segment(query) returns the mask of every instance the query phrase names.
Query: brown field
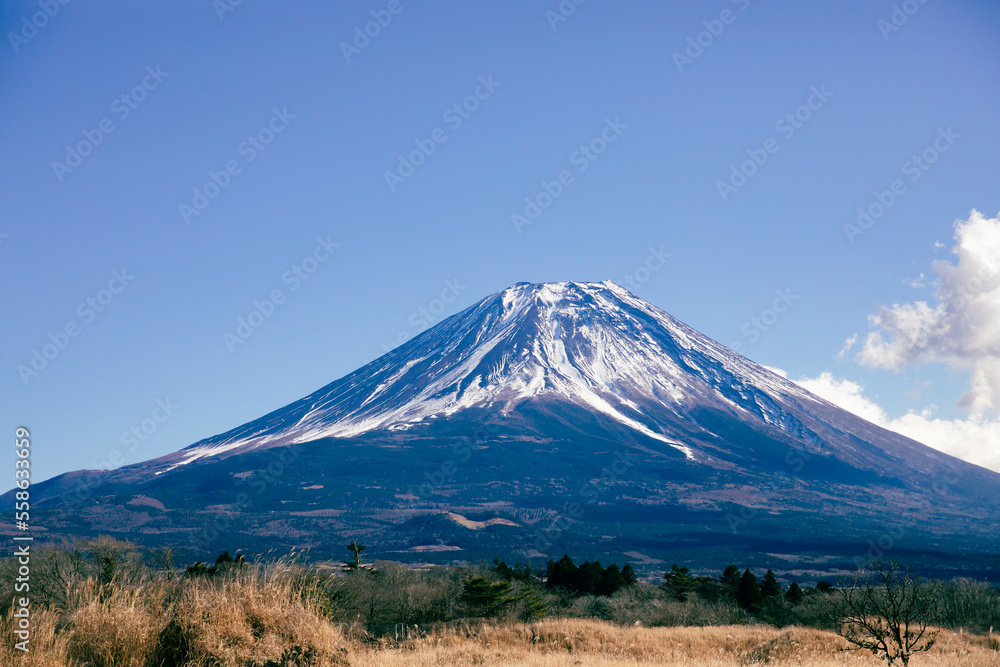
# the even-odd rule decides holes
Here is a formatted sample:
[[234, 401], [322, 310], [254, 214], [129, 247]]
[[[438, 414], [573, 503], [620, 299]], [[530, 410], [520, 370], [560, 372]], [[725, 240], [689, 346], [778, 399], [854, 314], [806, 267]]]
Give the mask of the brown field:
[[[520, 667], [558, 667], [580, 665], [595, 667], [678, 667], [682, 666], [723, 667], [758, 665], [813, 667], [873, 667], [886, 664], [862, 653], [841, 651], [847, 644], [834, 633], [800, 628], [776, 629], [760, 626], [737, 626], [690, 628], [662, 628], [622, 627], [595, 620], [553, 619], [531, 624], [480, 627], [469, 634], [449, 630], [395, 646], [351, 649], [349, 659], [351, 665], [359, 667], [414, 667], [482, 665], [508, 665]], [[942, 632], [937, 646], [928, 653], [918, 655], [911, 660], [911, 667], [995, 667], [1000, 665], [1000, 642], [993, 638]]]
[[[68, 576], [62, 568], [72, 561], [39, 559], [33, 587], [30, 654], [14, 649], [16, 622], [9, 607], [0, 617], [0, 667], [408, 667], [498, 665], [551, 667], [674, 666], [876, 667], [881, 664], [869, 654], [845, 651], [846, 642], [832, 632], [800, 627], [777, 628], [755, 624], [685, 627], [666, 622], [664, 627], [614, 623], [585, 617], [552, 616], [532, 623], [469, 620], [409, 627], [411, 638], [400, 641], [368, 633], [364, 624], [345, 616], [342, 599], [323, 595], [316, 573], [281, 563], [235, 569], [220, 577], [182, 577], [169, 569], [152, 576], [122, 568], [102, 583], [92, 577]], [[911, 667], [1000, 667], [1000, 636], [963, 634], [944, 630], [932, 651], [914, 656]], [[391, 576], [415, 576], [407, 570], [385, 567], [382, 575], [391, 586], [380, 593], [401, 592], [395, 606], [419, 595], [434, 599], [423, 583], [407, 589]], [[380, 590], [365, 588], [371, 605]]]
[[[0, 652], [0, 664], [39, 667], [141, 667], [195, 665], [289, 667], [348, 665], [356, 667], [457, 667], [469, 665], [507, 665], [519, 667], [568, 667], [578, 665], [594, 667], [724, 667], [761, 665], [809, 667], [875, 667], [886, 664], [865, 653], [844, 651], [846, 643], [834, 633], [804, 628], [776, 629], [764, 626], [681, 627], [665, 628], [625, 627], [590, 619], [547, 619], [531, 624], [507, 623], [432, 630], [425, 636], [405, 641], [352, 639], [336, 626], [295, 607], [289, 607], [278, 600], [239, 600], [251, 606], [234, 615], [230, 597], [224, 601], [210, 594], [199, 601], [194, 596], [185, 602], [193, 615], [182, 624], [200, 619], [207, 626], [189, 635], [196, 637], [190, 662], [174, 662], [155, 647], [158, 625], [134, 600], [111, 601], [82, 609], [69, 633], [56, 633], [54, 613], [36, 616], [32, 653], [25, 655], [10, 649], [8, 623], [4, 623], [4, 645]], [[1000, 638], [942, 632], [933, 651], [913, 657], [912, 667], [997, 667], [1000, 663]]]

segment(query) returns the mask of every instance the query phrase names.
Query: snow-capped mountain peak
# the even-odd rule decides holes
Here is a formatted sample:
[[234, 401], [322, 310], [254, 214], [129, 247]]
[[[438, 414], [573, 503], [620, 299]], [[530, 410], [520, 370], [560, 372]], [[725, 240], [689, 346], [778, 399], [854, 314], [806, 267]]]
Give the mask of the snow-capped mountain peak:
[[614, 283], [602, 282], [519, 283], [485, 298], [347, 376], [272, 414], [178, 452], [176, 467], [204, 457], [260, 447], [358, 435], [378, 429], [405, 430], [431, 419], [446, 418], [468, 408], [488, 408], [505, 414], [526, 400], [555, 399], [569, 402], [609, 418], [645, 436], [669, 444], [690, 459], [698, 459], [693, 449], [651, 419], [650, 412], [664, 410], [677, 414], [700, 402], [720, 402], [780, 424], [780, 410], [767, 399], [788, 396], [817, 400], [796, 385], [735, 354]]

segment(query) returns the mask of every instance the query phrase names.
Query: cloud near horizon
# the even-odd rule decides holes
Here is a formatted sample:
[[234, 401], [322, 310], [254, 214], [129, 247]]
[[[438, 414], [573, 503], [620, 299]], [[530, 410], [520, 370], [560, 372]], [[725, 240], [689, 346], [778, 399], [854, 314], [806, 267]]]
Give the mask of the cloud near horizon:
[[[865, 394], [863, 386], [845, 378], [840, 380], [827, 371], [814, 378], [800, 378], [796, 383], [815, 394], [875, 424], [972, 463], [1000, 472], [1000, 215], [990, 219], [973, 209], [967, 220], [956, 221], [953, 247], [954, 261], [939, 260], [932, 263], [934, 293], [932, 303], [922, 300], [882, 307], [867, 319], [873, 330], [863, 337], [855, 334], [847, 338], [837, 358], [842, 359], [861, 342], [854, 358], [864, 366], [894, 370], [922, 362], [943, 364], [969, 373], [969, 389], [959, 400], [959, 407], [969, 411], [969, 418], [948, 420], [933, 417], [935, 406], [894, 418]], [[917, 289], [926, 286], [925, 274], [910, 283]]]
[[[969, 410], [975, 423], [986, 423], [1000, 411], [1000, 215], [989, 219], [973, 209], [967, 221], [956, 221], [953, 251], [957, 258], [954, 263], [944, 260], [934, 261], [932, 268], [937, 277], [935, 281], [934, 306], [925, 301], [883, 306], [867, 319], [873, 330], [864, 337], [855, 359], [865, 366], [895, 370], [920, 362], [944, 363], [953, 368], [969, 372], [969, 390], [960, 398], [959, 407]], [[849, 351], [857, 340], [856, 335], [847, 339], [842, 355]]]
[[[883, 408], [865, 395], [863, 386], [848, 379], [837, 379], [828, 371], [815, 378], [801, 378], [794, 381], [805, 389], [858, 416], [877, 425], [910, 438], [945, 453], [1000, 473], [1000, 420], [973, 416], [966, 420], [947, 420], [933, 417], [933, 408], [929, 408], [920, 413], [911, 412], [897, 418], [890, 417]], [[770, 369], [779, 374], [787, 376], [781, 369]]]

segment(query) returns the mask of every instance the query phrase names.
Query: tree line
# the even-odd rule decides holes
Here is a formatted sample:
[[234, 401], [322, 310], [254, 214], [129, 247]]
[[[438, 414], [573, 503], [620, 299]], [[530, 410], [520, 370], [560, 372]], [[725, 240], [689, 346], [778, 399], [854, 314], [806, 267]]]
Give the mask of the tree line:
[[[347, 548], [350, 557], [337, 569], [309, 564], [303, 556], [247, 561], [239, 551], [176, 568], [169, 552], [146, 552], [128, 543], [104, 538], [91, 542], [41, 549], [32, 556], [32, 604], [43, 608], [70, 609], [76, 594], [92, 581], [102, 599], [118, 590], [137, 590], [150, 581], [191, 581], [192, 586], [225, 587], [230, 580], [251, 577], [254, 572], [277, 571], [293, 595], [301, 596], [331, 621], [364, 628], [373, 635], [388, 633], [400, 623], [412, 629], [475, 619], [526, 623], [547, 616], [600, 619], [624, 625], [663, 626], [697, 626], [766, 623], [779, 627], [793, 625], [838, 631], [858, 650], [869, 651], [890, 664], [907, 664], [911, 655], [933, 647], [936, 627], [989, 636], [990, 628], [1000, 628], [1000, 591], [986, 582], [965, 578], [924, 581], [893, 561], [877, 561], [835, 582], [820, 581], [809, 587], [794, 581], [782, 583], [771, 569], [762, 573], [730, 565], [714, 576], [692, 574], [689, 568], [674, 563], [657, 581], [639, 580], [631, 565], [586, 560], [579, 564], [567, 554], [540, 567], [527, 563], [508, 564], [496, 557], [491, 565], [460, 566], [446, 565], [415, 569], [396, 562], [370, 560], [366, 546], [352, 542]], [[0, 562], [1, 575], [13, 582], [15, 563]], [[10, 599], [0, 598], [0, 614], [10, 611]]]
[[690, 595], [695, 594], [702, 599], [709, 600], [727, 599], [736, 603], [745, 610], [756, 613], [765, 611], [768, 605], [774, 605], [782, 600], [789, 604], [797, 604], [803, 601], [807, 595], [817, 594], [827, 594], [833, 591], [834, 587], [831, 583], [821, 580], [815, 586], [803, 590], [794, 579], [786, 591], [783, 586], [777, 579], [773, 571], [769, 568], [759, 581], [750, 569], [744, 569], [742, 574], [736, 565], [729, 564], [718, 577], [692, 575], [688, 567], [674, 564], [664, 574], [664, 581], [660, 587], [677, 600], [683, 602], [687, 600]]

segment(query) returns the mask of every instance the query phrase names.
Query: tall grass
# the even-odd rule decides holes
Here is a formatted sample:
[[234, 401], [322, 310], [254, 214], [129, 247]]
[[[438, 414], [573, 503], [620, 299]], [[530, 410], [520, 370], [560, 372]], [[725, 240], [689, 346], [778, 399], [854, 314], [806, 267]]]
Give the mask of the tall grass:
[[69, 614], [67, 657], [95, 667], [143, 667], [157, 646], [157, 633], [168, 610], [165, 604], [169, 590], [162, 584], [149, 584], [132, 589], [117, 585], [102, 585], [88, 579], [75, 594], [79, 606]]
[[[638, 584], [607, 596], [576, 596], [539, 587], [537, 583], [515, 582], [515, 594], [527, 586], [546, 607], [547, 618], [531, 623], [513, 622], [522, 616], [514, 605], [503, 620], [486, 622], [460, 603], [463, 579], [475, 570], [447, 567], [418, 572], [397, 564], [379, 563], [376, 570], [343, 576], [300, 564], [294, 556], [220, 568], [214, 576], [181, 575], [166, 556], [155, 563], [126, 544], [106, 540], [32, 556], [31, 654], [15, 651], [10, 599], [0, 604], [0, 667], [332, 667], [336, 665], [403, 667], [478, 665], [702, 666], [765, 665], [811, 667], [878, 666], [870, 655], [844, 651], [847, 644], [828, 629], [837, 625], [830, 606], [834, 596], [815, 594], [794, 606], [795, 617], [769, 626], [728, 599], [703, 600], [692, 594], [682, 603], [651, 584]], [[988, 586], [975, 582], [941, 583], [935, 597], [937, 624], [965, 632], [944, 631], [932, 652], [913, 659], [913, 667], [1000, 667], [1000, 639], [989, 631], [1000, 611], [1000, 600]], [[396, 624], [404, 626], [397, 641]]]
[[318, 612], [315, 604], [305, 599], [286, 577], [261, 575], [258, 570], [252, 569], [215, 581], [202, 579], [189, 582], [183, 588], [169, 615], [170, 620], [159, 633], [153, 655], [166, 663], [210, 667], [214, 665], [311, 665], [322, 667], [345, 664], [346, 643], [340, 630]]
[[0, 665], [43, 667], [290, 667], [294, 666], [329, 667], [346, 664], [347, 643], [340, 629], [321, 613], [318, 605], [297, 582], [296, 569], [288, 559], [272, 563], [249, 565], [211, 577], [151, 576], [117, 578], [109, 572], [105, 578], [68, 579], [65, 592], [54, 592], [47, 608], [32, 607], [30, 654], [14, 649], [12, 609], [8, 609], [0, 619], [4, 637], [0, 648]]
[[15, 643], [19, 641], [14, 634], [17, 624], [12, 615], [12, 609], [0, 615], [0, 665], [6, 666], [37, 667], [66, 667], [69, 663], [69, 635], [59, 629], [59, 613], [51, 610], [33, 610], [30, 619], [30, 653], [25, 653], [15, 648]]
[[[522, 667], [569, 667], [576, 664], [594, 667], [739, 667], [770, 664], [775, 667], [885, 667], [870, 655], [844, 651], [846, 643], [833, 632], [795, 627], [780, 629], [763, 626], [662, 627], [622, 626], [594, 620], [560, 618], [547, 619], [531, 624], [505, 624], [442, 628], [396, 646], [360, 647], [351, 654], [351, 665], [355, 667], [454, 667], [460, 665], [502, 665]], [[912, 667], [996, 667], [1000, 662], [1000, 654], [983, 644], [980, 638], [943, 632], [940, 646], [912, 661]]]

